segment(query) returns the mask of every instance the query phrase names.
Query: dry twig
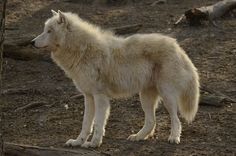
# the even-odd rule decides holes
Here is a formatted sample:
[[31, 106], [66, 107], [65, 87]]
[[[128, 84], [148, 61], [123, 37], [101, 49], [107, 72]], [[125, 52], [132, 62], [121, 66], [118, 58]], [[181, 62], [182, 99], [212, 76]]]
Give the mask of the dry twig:
[[25, 111], [36, 108], [43, 106], [49, 103], [45, 101], [34, 101], [36, 102], [32, 102], [28, 104], [18, 108], [15, 110], [16, 112], [19, 111], [25, 110]]

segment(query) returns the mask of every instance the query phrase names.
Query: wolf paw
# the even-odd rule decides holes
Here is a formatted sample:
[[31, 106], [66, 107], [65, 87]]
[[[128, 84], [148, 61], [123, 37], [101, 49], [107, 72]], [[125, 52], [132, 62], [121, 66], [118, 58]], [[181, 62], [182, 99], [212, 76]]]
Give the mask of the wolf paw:
[[79, 139], [73, 140], [75, 139], [70, 139], [64, 144], [67, 146], [78, 146], [83, 144], [84, 143], [83, 139]]
[[87, 142], [87, 141], [80, 146], [86, 148], [92, 147], [93, 148], [98, 147], [102, 144], [101, 143]]
[[141, 137], [140, 136], [136, 134], [133, 134], [131, 135], [127, 138], [127, 140], [134, 141], [145, 140], [147, 138]]
[[176, 136], [178, 137], [170, 135], [168, 139], [168, 140], [170, 143], [174, 143], [179, 144], [180, 142], [180, 137]]

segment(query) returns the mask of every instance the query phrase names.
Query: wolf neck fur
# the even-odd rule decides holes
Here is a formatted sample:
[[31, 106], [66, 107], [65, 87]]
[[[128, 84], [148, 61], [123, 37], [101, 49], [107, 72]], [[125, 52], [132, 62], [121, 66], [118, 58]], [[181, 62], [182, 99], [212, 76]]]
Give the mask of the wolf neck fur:
[[[72, 41], [67, 37], [65, 42], [57, 51], [53, 52], [52, 53], [52, 57], [58, 65], [62, 66], [62, 67], [70, 70], [74, 67], [79, 67], [83, 62], [87, 62], [90, 56], [96, 55], [95, 52], [97, 52], [90, 49], [99, 49], [98, 43], [92, 43], [91, 40], [87, 39], [89, 41], [78, 41], [78, 43], [76, 43], [73, 41]], [[71, 43], [68, 43], [69, 42]]]
[[[52, 53], [52, 57], [56, 63], [60, 66], [65, 70], [71, 70], [75, 67], [79, 68], [79, 66], [85, 63], [90, 59], [94, 57], [95, 56], [102, 56], [97, 54], [100, 53], [104, 53], [103, 56], [107, 52], [109, 47], [108, 46], [108, 42], [119, 39], [119, 37], [117, 37], [110, 32], [108, 31], [103, 31], [99, 28], [86, 22], [81, 19], [77, 19], [79, 22], [75, 24], [70, 26], [70, 31], [68, 31], [60, 46], [57, 51], [53, 52]], [[74, 38], [78, 38], [75, 42]]]

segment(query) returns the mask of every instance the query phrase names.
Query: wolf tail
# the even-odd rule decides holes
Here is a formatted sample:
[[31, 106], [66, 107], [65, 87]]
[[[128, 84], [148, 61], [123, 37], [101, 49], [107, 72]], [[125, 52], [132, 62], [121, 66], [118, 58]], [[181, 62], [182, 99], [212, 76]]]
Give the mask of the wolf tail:
[[198, 74], [195, 67], [194, 68], [193, 75], [192, 77], [186, 85], [186, 86], [184, 89], [180, 98], [179, 109], [181, 115], [185, 118], [188, 123], [190, 123], [193, 121], [198, 110], [199, 100], [200, 95], [199, 86], [199, 79]]

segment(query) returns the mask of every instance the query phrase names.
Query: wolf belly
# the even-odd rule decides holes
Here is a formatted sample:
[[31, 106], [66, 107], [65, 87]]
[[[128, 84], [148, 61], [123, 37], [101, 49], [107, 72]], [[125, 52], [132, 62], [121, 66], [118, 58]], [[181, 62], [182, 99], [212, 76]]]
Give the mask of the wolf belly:
[[105, 87], [106, 85], [106, 90], [108, 95], [114, 98], [126, 97], [138, 93], [144, 88], [149, 86], [152, 84], [153, 66], [152, 64], [144, 60], [136, 62], [119, 64], [120, 65], [115, 65], [111, 66], [106, 78], [104, 82]]

